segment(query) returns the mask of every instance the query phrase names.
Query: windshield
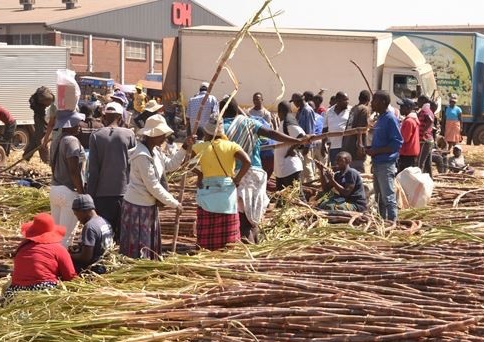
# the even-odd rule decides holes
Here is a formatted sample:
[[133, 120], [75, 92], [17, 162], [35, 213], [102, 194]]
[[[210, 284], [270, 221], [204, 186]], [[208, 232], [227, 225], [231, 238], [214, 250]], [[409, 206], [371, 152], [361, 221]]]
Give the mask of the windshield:
[[437, 87], [434, 75], [432, 71], [430, 71], [426, 73], [421, 75], [422, 85], [422, 91], [423, 93], [431, 98], [437, 96], [438, 96], [437, 89]]

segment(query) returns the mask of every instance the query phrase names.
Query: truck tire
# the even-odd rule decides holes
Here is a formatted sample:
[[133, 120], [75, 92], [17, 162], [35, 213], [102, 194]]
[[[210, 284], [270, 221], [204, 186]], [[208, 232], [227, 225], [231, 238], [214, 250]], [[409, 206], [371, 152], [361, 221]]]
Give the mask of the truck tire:
[[15, 131], [12, 142], [11, 149], [16, 151], [20, 151], [24, 150], [28, 143], [30, 138], [30, 133], [28, 129], [26, 128], [19, 128]]
[[484, 125], [480, 125], [474, 129], [472, 136], [472, 141], [474, 145], [479, 145], [484, 144]]

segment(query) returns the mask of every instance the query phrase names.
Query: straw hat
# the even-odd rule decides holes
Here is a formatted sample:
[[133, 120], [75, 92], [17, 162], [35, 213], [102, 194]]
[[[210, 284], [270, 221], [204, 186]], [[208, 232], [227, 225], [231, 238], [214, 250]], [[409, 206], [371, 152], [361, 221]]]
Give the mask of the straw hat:
[[24, 237], [29, 240], [39, 243], [57, 243], [61, 241], [64, 237], [66, 233], [66, 229], [64, 226], [56, 225], [53, 218], [50, 214], [46, 213], [40, 213], [35, 216], [33, 221], [23, 224], [21, 228], [21, 232]]
[[168, 126], [164, 117], [160, 114], [155, 114], [147, 119], [144, 128], [140, 129], [138, 132], [139, 135], [144, 135], [150, 137], [156, 137], [164, 135], [168, 136], [169, 135], [175, 132]]
[[145, 110], [152, 113], [156, 113], [159, 110], [163, 108], [163, 105], [158, 104], [156, 100], [149, 100], [145, 107]]
[[205, 132], [209, 135], [214, 136], [221, 136], [225, 133], [224, 131], [223, 120], [220, 120], [217, 125], [218, 114], [212, 114], [209, 119], [203, 128]]

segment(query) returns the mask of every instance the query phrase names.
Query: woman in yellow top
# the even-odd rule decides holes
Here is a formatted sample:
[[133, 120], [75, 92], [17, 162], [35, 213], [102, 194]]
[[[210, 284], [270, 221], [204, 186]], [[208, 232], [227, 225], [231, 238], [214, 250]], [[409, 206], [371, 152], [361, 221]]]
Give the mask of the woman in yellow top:
[[[193, 146], [193, 153], [199, 157], [201, 170], [198, 174], [203, 177], [199, 183], [199, 188], [197, 192], [197, 242], [198, 246], [205, 249], [214, 250], [224, 248], [227, 243], [232, 243], [240, 240], [240, 224], [237, 206], [237, 194], [236, 187], [251, 165], [250, 158], [239, 145], [224, 138], [223, 121], [217, 122], [217, 116], [213, 115], [204, 127], [204, 142]], [[236, 176], [234, 171], [236, 160], [240, 162], [242, 166]]]

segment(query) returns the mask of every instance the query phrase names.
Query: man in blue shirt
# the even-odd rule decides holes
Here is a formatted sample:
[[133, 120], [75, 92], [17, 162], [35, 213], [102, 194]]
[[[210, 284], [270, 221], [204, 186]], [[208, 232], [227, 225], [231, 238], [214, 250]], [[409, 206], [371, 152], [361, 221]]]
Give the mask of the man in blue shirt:
[[377, 121], [374, 128], [372, 143], [371, 147], [366, 149], [366, 153], [372, 157], [374, 189], [379, 208], [379, 213], [382, 218], [392, 221], [396, 221], [398, 213], [395, 190], [396, 162], [398, 158], [400, 149], [403, 143], [403, 139], [400, 130], [398, 121], [396, 117], [388, 108], [390, 104], [390, 97], [388, 93], [384, 91], [377, 91], [373, 96], [371, 104], [372, 110], [379, 114]]
[[[298, 109], [296, 114], [296, 118], [300, 127], [304, 130], [307, 135], [311, 135], [315, 134], [315, 125], [316, 117], [314, 111], [305, 100], [303, 95], [299, 93], [294, 93], [291, 98], [290, 102], [292, 102]], [[302, 153], [304, 158], [303, 163], [303, 168], [302, 178], [303, 182], [310, 182], [314, 180], [314, 174], [313, 155], [310, 143], [303, 148]]]

